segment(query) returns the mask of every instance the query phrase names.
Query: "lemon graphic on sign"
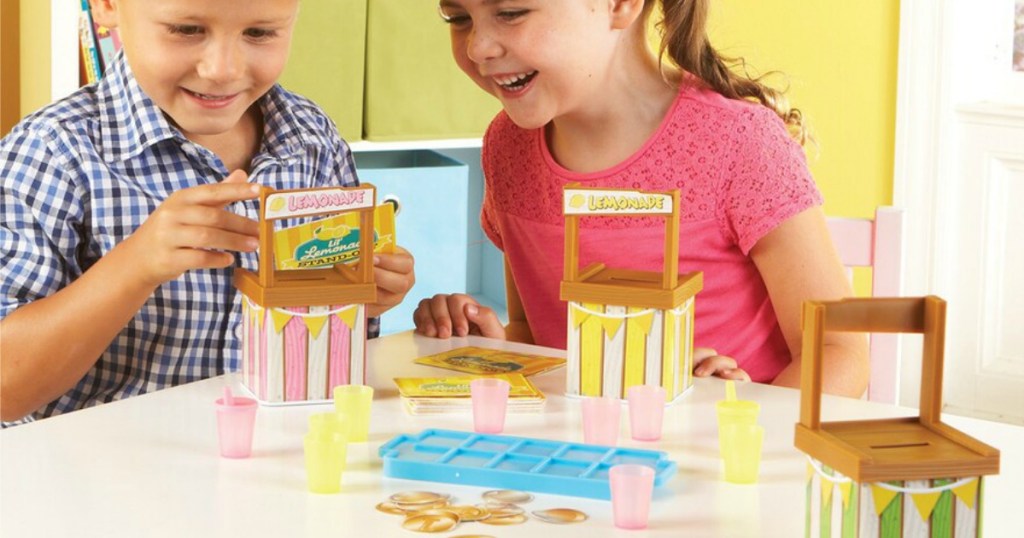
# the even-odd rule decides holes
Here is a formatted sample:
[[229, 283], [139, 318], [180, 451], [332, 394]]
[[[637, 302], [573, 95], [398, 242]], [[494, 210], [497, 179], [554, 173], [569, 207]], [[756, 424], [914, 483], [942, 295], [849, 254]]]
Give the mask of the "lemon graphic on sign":
[[269, 205], [269, 209], [274, 212], [281, 211], [284, 207], [286, 203], [284, 198], [278, 197], [273, 199]]
[[574, 194], [570, 199], [569, 203], [570, 207], [574, 208], [578, 208], [584, 205], [585, 201], [585, 197], [580, 194]]
[[342, 238], [349, 234], [350, 228], [343, 224], [332, 229], [332, 238]]
[[323, 241], [329, 241], [332, 237], [332, 229], [321, 226], [315, 229], [314, 233], [314, 237], [318, 240]]

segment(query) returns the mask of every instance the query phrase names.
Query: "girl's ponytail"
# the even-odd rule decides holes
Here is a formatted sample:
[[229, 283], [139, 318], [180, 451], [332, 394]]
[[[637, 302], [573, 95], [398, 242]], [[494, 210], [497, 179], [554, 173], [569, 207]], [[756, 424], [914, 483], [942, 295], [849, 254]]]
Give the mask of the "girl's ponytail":
[[[728, 66], [735, 65], [745, 68], [745, 63], [742, 58], [725, 58], [710, 45], [706, 30], [709, 0], [660, 0], [664, 18], [658, 25], [663, 33], [658, 57], [663, 58], [667, 55], [677, 66], [698, 78], [713, 90], [730, 99], [753, 100], [771, 109], [783, 120], [794, 139], [803, 144], [810, 138], [801, 113], [797, 108], [791, 108], [783, 92], [770, 87], [761, 82], [764, 76], [753, 78], [733, 72]], [[656, 0], [646, 0], [645, 9], [649, 14]]]

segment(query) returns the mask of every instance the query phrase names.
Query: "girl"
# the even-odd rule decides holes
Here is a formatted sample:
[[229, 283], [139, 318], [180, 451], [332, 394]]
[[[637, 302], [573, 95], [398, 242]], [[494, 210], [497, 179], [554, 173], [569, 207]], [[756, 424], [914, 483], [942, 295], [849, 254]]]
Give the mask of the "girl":
[[[655, 190], [681, 189], [680, 272], [704, 271], [704, 288], [696, 302], [696, 344], [701, 347], [695, 373], [798, 387], [801, 349], [800, 310], [805, 299], [838, 299], [852, 293], [824, 222], [820, 198], [801, 149], [806, 134], [799, 111], [788, 108], [781, 94], [754, 80], [733, 73], [709, 43], [706, 34], [708, 0], [440, 0], [440, 15], [450, 26], [453, 56], [463, 72], [504, 105], [484, 136], [482, 158], [487, 187], [481, 217], [485, 233], [505, 253], [510, 323], [505, 329], [494, 314], [467, 295], [439, 295], [421, 302], [414, 316], [420, 334], [443, 337], [473, 333], [565, 348], [566, 307], [559, 299], [563, 249], [562, 187], [574, 181], [591, 186]], [[581, 222], [580, 265], [601, 261], [612, 267], [660, 271], [664, 228], [658, 219], [602, 219]], [[867, 341], [860, 335], [827, 332], [825, 391], [860, 397], [868, 381]], [[658, 6], [663, 14], [661, 53], [654, 55], [647, 45], [647, 20]]]

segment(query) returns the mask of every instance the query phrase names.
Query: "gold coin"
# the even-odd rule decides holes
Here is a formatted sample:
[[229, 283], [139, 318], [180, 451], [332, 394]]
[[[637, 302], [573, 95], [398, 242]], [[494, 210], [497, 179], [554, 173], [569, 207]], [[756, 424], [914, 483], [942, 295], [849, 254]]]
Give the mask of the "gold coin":
[[445, 499], [441, 499], [433, 502], [417, 503], [393, 503], [399, 508], [407, 512], [417, 512], [423, 510], [449, 507], [449, 500]]
[[432, 503], [441, 500], [447, 500], [449, 495], [432, 492], [418, 491], [410, 491], [393, 494], [388, 498], [392, 502], [404, 505]]
[[499, 517], [522, 514], [526, 511], [521, 507], [517, 505], [509, 503], [492, 502], [488, 502], [477, 506], [477, 508], [481, 508], [489, 512], [492, 517]]
[[533, 500], [534, 496], [532, 494], [525, 492], [513, 490], [492, 490], [483, 493], [482, 497], [487, 500], [506, 503], [519, 504], [527, 503]]
[[376, 505], [376, 509], [381, 512], [389, 514], [398, 515], [406, 515], [406, 510], [399, 505], [389, 502], [385, 501], [380, 503]]
[[531, 513], [535, 518], [548, 523], [561, 524], [578, 523], [587, 520], [588, 516], [584, 513], [575, 509], [563, 508], [557, 508], [545, 510], [535, 511]]
[[478, 522], [481, 523], [491, 525], [512, 525], [521, 524], [527, 521], [527, 516], [524, 514], [517, 514], [513, 515], [497, 516], [494, 515]]
[[406, 518], [402, 525], [404, 529], [417, 532], [437, 533], [449, 531], [458, 524], [459, 520], [457, 515], [451, 512], [441, 510], [435, 511], [431, 510], [417, 513]]
[[491, 513], [486, 509], [474, 506], [463, 505], [461, 506], [450, 506], [446, 509], [455, 512], [459, 517], [461, 522], [466, 522], [479, 521], [490, 517]]

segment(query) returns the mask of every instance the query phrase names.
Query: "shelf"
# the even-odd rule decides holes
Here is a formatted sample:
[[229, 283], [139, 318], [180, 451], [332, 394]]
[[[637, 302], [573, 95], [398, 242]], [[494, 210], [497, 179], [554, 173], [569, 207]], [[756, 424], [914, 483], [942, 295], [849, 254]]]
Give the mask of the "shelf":
[[458, 139], [438, 139], [382, 142], [365, 140], [348, 143], [353, 152], [393, 151], [416, 150], [457, 149], [474, 148], [480, 148], [482, 144], [482, 138], [462, 138]]

